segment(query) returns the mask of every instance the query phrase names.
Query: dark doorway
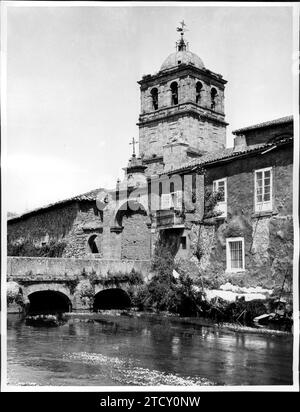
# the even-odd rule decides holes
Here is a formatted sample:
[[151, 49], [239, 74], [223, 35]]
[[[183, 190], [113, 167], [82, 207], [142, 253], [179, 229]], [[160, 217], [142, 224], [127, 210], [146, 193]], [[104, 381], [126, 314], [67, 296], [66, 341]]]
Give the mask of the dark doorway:
[[71, 303], [68, 297], [61, 292], [48, 290], [49, 291], [40, 291], [32, 293], [28, 297], [30, 302], [28, 310], [28, 314], [50, 314], [66, 312], [71, 312]]
[[98, 247], [96, 243], [97, 235], [93, 235], [89, 238], [88, 242], [90, 250], [93, 253], [99, 253]]
[[131, 307], [131, 301], [127, 293], [121, 289], [116, 288], [114, 289], [109, 289], [99, 292], [95, 295], [94, 302], [94, 308], [93, 306], [94, 311], [100, 310], [117, 309], [123, 309]]

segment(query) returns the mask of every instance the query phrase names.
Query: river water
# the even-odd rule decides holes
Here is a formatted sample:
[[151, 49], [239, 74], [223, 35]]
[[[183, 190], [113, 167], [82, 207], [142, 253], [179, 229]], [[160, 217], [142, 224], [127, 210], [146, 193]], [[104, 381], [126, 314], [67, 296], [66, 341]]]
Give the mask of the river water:
[[131, 318], [124, 316], [104, 316], [100, 321], [94, 322], [73, 318], [62, 326], [50, 328], [27, 326], [19, 315], [8, 315], [7, 365], [9, 385], [75, 386], [174, 385], [292, 385], [292, 336], [264, 335], [227, 331], [216, 328], [174, 322], [169, 319], [158, 319]]

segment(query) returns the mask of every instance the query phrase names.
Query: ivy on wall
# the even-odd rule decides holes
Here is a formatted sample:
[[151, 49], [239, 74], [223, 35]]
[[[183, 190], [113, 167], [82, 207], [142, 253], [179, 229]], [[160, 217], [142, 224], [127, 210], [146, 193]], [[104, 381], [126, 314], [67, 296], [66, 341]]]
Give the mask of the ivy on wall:
[[24, 240], [23, 242], [13, 243], [8, 243], [7, 252], [8, 256], [31, 257], [62, 257], [66, 246], [66, 243], [63, 241], [58, 241], [52, 240], [48, 243], [44, 245], [40, 246], [34, 245], [30, 240]]

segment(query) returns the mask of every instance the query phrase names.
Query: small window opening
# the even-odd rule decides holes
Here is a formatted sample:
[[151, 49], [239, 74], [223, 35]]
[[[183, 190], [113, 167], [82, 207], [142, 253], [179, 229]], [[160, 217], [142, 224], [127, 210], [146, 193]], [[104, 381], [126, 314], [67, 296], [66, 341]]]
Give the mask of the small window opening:
[[212, 88], [211, 91], [211, 109], [214, 110], [216, 106], [216, 102], [217, 90], [214, 88]]
[[177, 105], [178, 103], [178, 84], [175, 82], [174, 81], [171, 85], [171, 99], [172, 105]]
[[199, 104], [200, 104], [201, 98], [201, 94], [203, 87], [202, 83], [198, 81], [196, 84], [196, 103]]
[[151, 91], [152, 101], [152, 105], [154, 110], [157, 110], [158, 108], [158, 90], [157, 88], [153, 88]]

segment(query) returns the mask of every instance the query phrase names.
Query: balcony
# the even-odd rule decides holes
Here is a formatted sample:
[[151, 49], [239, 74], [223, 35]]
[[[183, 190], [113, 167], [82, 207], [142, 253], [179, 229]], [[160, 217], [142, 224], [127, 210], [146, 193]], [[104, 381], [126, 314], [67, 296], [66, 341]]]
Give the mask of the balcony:
[[179, 210], [175, 209], [165, 209], [161, 210], [157, 210], [156, 215], [156, 227], [158, 230], [173, 229], [181, 229], [185, 227], [184, 224], [184, 215]]

